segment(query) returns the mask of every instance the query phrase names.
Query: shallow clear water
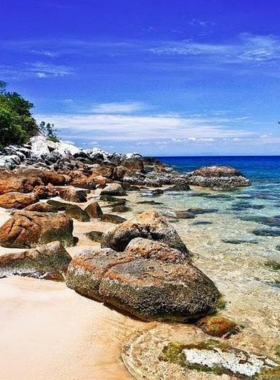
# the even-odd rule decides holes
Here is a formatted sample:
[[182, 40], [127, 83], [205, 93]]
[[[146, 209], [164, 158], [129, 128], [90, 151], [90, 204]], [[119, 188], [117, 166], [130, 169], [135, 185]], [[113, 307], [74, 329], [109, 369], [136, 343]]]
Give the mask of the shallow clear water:
[[182, 234], [192, 241], [192, 236], [200, 237], [199, 241], [206, 246], [208, 252], [212, 250], [216, 252], [234, 251], [241, 255], [253, 255], [264, 258], [280, 258], [280, 252], [278, 248], [280, 244], [280, 157], [160, 157], [161, 161], [172, 166], [178, 171], [183, 173], [205, 165], [226, 165], [235, 167], [251, 180], [252, 186], [229, 192], [212, 192], [208, 190], [192, 191], [181, 193], [168, 193], [153, 199], [164, 204], [152, 206], [164, 212], [185, 210], [192, 208], [201, 208], [212, 212], [199, 214], [193, 219], [180, 220], [176, 225]]

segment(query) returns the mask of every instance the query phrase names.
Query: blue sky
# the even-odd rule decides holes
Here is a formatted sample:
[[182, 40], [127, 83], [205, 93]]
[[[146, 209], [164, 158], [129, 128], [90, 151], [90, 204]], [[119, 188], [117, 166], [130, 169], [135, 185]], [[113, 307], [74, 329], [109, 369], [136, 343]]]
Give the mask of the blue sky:
[[44, 120], [54, 123], [61, 138], [84, 148], [100, 147], [106, 150], [126, 152], [136, 151], [149, 155], [217, 155], [280, 154], [280, 125], [276, 124], [280, 116], [280, 39], [279, 4], [274, 0], [171, 0], [0, 0], [1, 17], [0, 32], [0, 78], [9, 83], [9, 89], [19, 92], [35, 104], [34, 114], [38, 121]]

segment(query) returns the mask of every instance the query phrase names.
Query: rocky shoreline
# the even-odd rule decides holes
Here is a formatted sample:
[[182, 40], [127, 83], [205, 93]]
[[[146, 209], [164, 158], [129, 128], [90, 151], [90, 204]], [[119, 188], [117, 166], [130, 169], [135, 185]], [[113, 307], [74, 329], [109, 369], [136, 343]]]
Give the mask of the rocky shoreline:
[[[180, 174], [152, 158], [144, 158], [137, 154], [111, 154], [98, 150], [85, 151], [64, 143], [52, 143], [40, 135], [23, 147], [8, 147], [0, 154], [0, 207], [11, 214], [0, 227], [0, 244], [5, 250], [0, 256], [0, 277], [22, 276], [66, 282], [68, 287], [83, 296], [103, 303], [142, 320], [160, 322], [159, 329], [170, 328], [162, 321], [192, 323], [192, 327], [186, 327], [185, 331], [191, 338], [194, 333], [201, 338], [190, 341], [182, 337], [179, 342], [170, 334], [164, 338], [164, 334], [158, 334], [158, 341], [148, 340], [155, 349], [146, 353], [132, 340], [123, 351], [123, 360], [136, 379], [172, 379], [232, 379], [275, 380], [279, 378], [279, 366], [276, 360], [266, 356], [260, 357], [250, 352], [250, 347], [241, 349], [226, 343], [228, 338], [241, 331], [240, 326], [220, 313], [224, 303], [219, 287], [204, 273], [194, 265], [192, 254], [169, 220], [178, 218], [187, 219], [212, 210], [194, 209], [179, 211], [166, 217], [153, 209], [135, 215], [127, 203], [128, 195], [134, 193], [149, 199], [166, 193], [190, 191], [190, 186], [205, 187], [214, 190], [233, 190], [251, 183], [234, 168], [215, 166], [198, 169], [190, 173]], [[148, 360], [142, 369], [138, 358], [132, 355], [134, 349]], [[216, 344], [207, 342], [213, 336], [218, 340]], [[154, 200], [146, 200], [147, 204], [153, 204]], [[128, 220], [121, 215], [130, 215]], [[144, 334], [141, 339], [147, 340]], [[160, 356], [153, 357], [158, 352]]]

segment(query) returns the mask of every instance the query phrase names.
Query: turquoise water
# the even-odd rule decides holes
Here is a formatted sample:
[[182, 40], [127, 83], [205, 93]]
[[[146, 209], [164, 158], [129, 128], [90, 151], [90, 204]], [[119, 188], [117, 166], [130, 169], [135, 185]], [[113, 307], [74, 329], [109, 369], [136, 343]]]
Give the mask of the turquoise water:
[[252, 185], [248, 187], [229, 192], [211, 192], [207, 190], [172, 193], [167, 193], [155, 199], [163, 204], [155, 207], [169, 215], [168, 212], [183, 211], [192, 208], [199, 208], [204, 209], [205, 213], [197, 214], [194, 219], [180, 220], [178, 227], [183, 235], [187, 235], [191, 239], [191, 233], [199, 233], [215, 238], [212, 244], [216, 251], [235, 250], [242, 254], [255, 252], [261, 257], [280, 257], [280, 157], [159, 157], [160, 160], [183, 173], [205, 165], [229, 165], [238, 169], [251, 180]]

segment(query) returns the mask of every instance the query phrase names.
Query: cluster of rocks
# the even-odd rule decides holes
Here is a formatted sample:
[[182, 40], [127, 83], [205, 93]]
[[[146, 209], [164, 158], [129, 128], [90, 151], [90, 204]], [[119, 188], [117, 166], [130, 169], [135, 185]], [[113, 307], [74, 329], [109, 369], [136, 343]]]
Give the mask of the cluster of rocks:
[[186, 177], [189, 184], [196, 186], [212, 188], [214, 190], [228, 190], [241, 187], [249, 186], [250, 182], [242, 173], [234, 168], [225, 166], [215, 166], [202, 167], [187, 174]]
[[[32, 248], [24, 252], [7, 254], [0, 257], [0, 278], [15, 275], [63, 281], [66, 277], [67, 286], [87, 297], [101, 301], [143, 319], [175, 320], [182, 321], [202, 316], [215, 309], [220, 294], [213, 282], [191, 263], [189, 251], [175, 230], [160, 213], [153, 211], [145, 212], [128, 221], [121, 220], [117, 226], [98, 236], [102, 248], [84, 249], [72, 259], [64, 248], [75, 244], [73, 233], [73, 221], [67, 212], [79, 206], [50, 199], [47, 203], [36, 203], [21, 211], [16, 211], [0, 229], [0, 246], [11, 248]], [[97, 202], [91, 202], [83, 211], [89, 218], [98, 218], [102, 220], [103, 212]], [[40, 209], [39, 204], [50, 207]], [[29, 210], [37, 206], [35, 211]], [[70, 192], [76, 201], [76, 196]]]
[[64, 184], [70, 184], [74, 186], [89, 189], [94, 189], [98, 186], [103, 186], [113, 181], [121, 181], [125, 189], [136, 187], [160, 187], [164, 185], [174, 185], [169, 191], [188, 190], [189, 185], [208, 187], [217, 190], [227, 190], [250, 185], [250, 181], [234, 168], [219, 166], [204, 167], [189, 173], [181, 174], [153, 158], [146, 158], [136, 153], [122, 154], [114, 153], [112, 154], [96, 148], [92, 149], [80, 149], [70, 144], [59, 142], [55, 143], [42, 136], [31, 137], [30, 143], [23, 146], [8, 146], [0, 152], [0, 170], [7, 169], [20, 173], [24, 170], [33, 169], [50, 170], [64, 176]]

